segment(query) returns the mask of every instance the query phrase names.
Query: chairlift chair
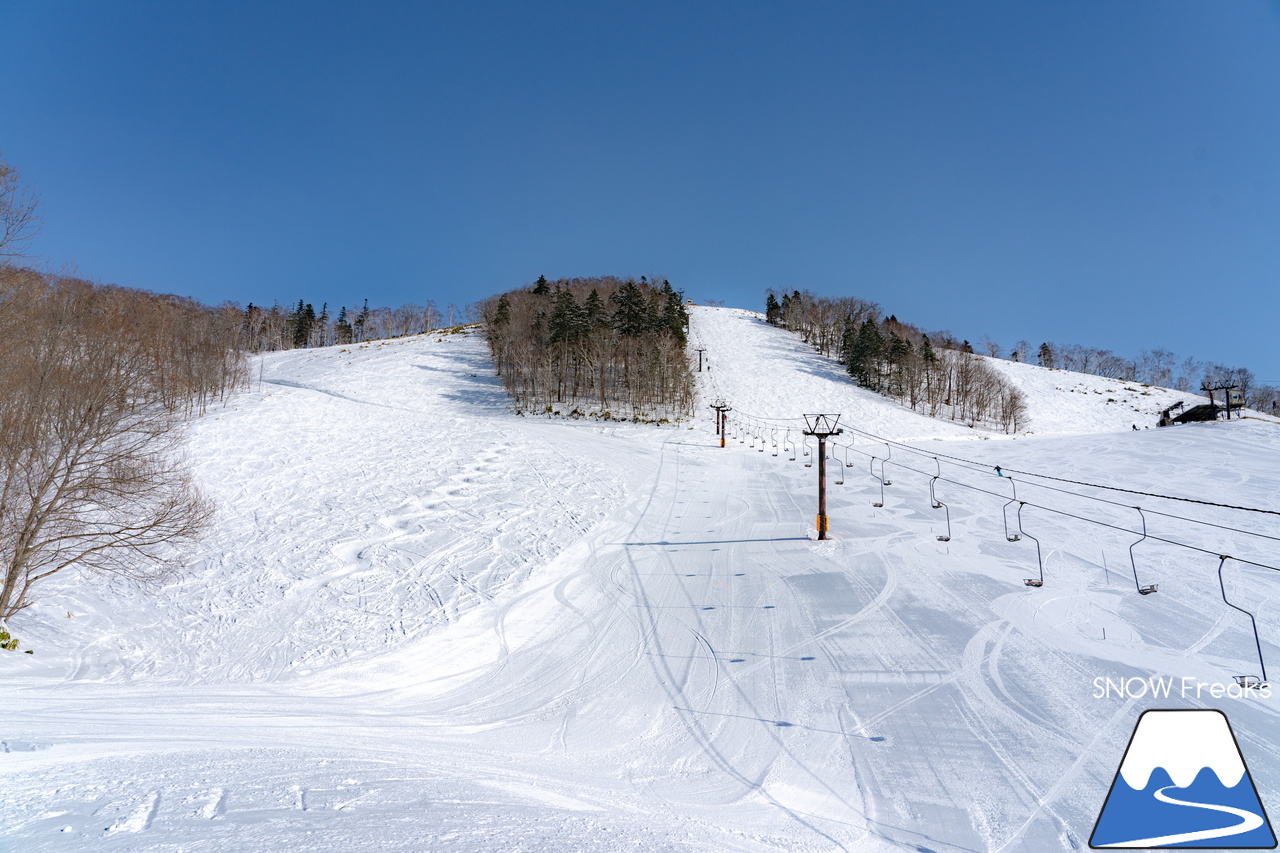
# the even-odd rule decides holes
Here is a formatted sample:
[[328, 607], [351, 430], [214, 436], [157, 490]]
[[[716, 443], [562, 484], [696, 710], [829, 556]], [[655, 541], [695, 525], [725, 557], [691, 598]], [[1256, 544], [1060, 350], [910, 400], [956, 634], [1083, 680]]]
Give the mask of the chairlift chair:
[[1013, 493], [1011, 500], [1004, 505], [1002, 509], [1002, 514], [1006, 540], [1010, 542], [1015, 542], [1020, 541], [1020, 534], [1010, 534], [1007, 516], [1007, 509], [1013, 504], [1018, 502], [1016, 491], [1016, 481], [1011, 477], [1007, 478], [1011, 485]]
[[779, 448], [777, 438], [777, 427], [771, 429], [771, 441], [772, 451], [771, 455], [775, 457], [779, 455], [778, 450]]
[[839, 464], [839, 460], [835, 454], [835, 445], [831, 449], [831, 457], [836, 463], [836, 477], [835, 484], [839, 485], [843, 485], [845, 482], [844, 468]]
[[1268, 686], [1263, 655], [1255, 617], [1251, 612], [1230, 602], [1227, 598], [1222, 573], [1226, 561], [1231, 558], [1226, 555], [1221, 555], [1218, 571], [1220, 588], [1224, 602], [1229, 606], [1249, 616], [1253, 630], [1256, 648], [1258, 653], [1261, 675], [1237, 675], [1233, 676], [1235, 683], [1246, 690], [1260, 689]]
[[1141, 538], [1130, 546], [1129, 551], [1131, 559], [1131, 565], [1137, 590], [1141, 595], [1148, 595], [1158, 591], [1158, 584], [1143, 585], [1139, 582], [1136, 567], [1136, 561], [1134, 557], [1133, 549], [1148, 537], [1145, 521], [1145, 515], [1139, 506], [1134, 508], [1139, 512], [1142, 523], [1143, 534]]
[[[879, 457], [873, 455], [870, 461], [870, 469], [871, 475], [877, 479], [880, 487], [880, 498], [879, 502], [872, 502], [874, 507], [884, 507], [884, 486], [893, 484], [885, 476], [885, 465], [890, 457], [892, 451], [891, 446], [886, 443], [887, 455], [884, 460], [879, 460]], [[873, 464], [878, 460], [882, 462], [880, 473], [877, 475]]]
[[935, 464], [937, 467], [937, 472], [929, 483], [931, 507], [934, 509], [943, 508], [946, 514], [946, 519], [947, 531], [946, 535], [939, 535], [935, 538], [941, 542], [948, 542], [951, 538], [951, 530], [949, 514], [949, 509], [946, 504], [942, 502], [936, 497], [935, 484], [940, 477], [940, 464], [935, 456]]
[[[806, 435], [803, 442], [803, 454], [806, 458], [811, 456], [809, 448], [809, 436]], [[803, 463], [806, 468], [812, 467], [812, 461], [807, 461]]]
[[[796, 447], [795, 442], [791, 439], [790, 455], [787, 461], [796, 461]], [[787, 443], [790, 439], [791, 428], [787, 428], [784, 438], [783, 446], [784, 452], [787, 448], [786, 447]]]
[[1029, 587], [1038, 588], [1043, 586], [1044, 582], [1044, 570], [1040, 544], [1037, 538], [1027, 533], [1023, 529], [1021, 519], [1021, 513], [1022, 509], [1026, 504], [1020, 501], [1018, 509], [1017, 516], [1019, 536], [1023, 536], [1035, 542], [1037, 550], [1037, 557], [1039, 572], [1039, 577], [1024, 579], [1024, 584]]
[[873, 502], [873, 507], [883, 507], [884, 504], [883, 481], [880, 477], [876, 475], [874, 464], [878, 457], [873, 455], [870, 460], [869, 465], [870, 475], [875, 478], [880, 487], [880, 498], [879, 502]]
[[892, 485], [892, 481], [887, 479], [885, 472], [885, 466], [892, 456], [892, 447], [886, 443], [887, 454], [884, 460], [882, 460], [880, 479], [884, 486]]

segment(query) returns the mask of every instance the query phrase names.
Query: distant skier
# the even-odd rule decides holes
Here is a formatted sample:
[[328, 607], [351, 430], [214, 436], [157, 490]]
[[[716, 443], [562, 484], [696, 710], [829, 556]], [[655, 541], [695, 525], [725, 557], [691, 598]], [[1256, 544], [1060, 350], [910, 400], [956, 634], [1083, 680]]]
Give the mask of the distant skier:
[[1138, 431], [1138, 428], [1135, 423], [1132, 426], [1133, 431]]

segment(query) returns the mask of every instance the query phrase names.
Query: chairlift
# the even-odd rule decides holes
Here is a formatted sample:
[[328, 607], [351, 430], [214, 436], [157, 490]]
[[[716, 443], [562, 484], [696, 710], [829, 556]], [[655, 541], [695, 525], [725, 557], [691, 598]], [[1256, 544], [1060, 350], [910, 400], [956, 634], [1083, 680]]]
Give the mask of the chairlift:
[[1010, 542], [1015, 542], [1020, 541], [1020, 534], [1010, 534], [1007, 516], [1007, 508], [1013, 504], [1018, 502], [1016, 491], [1016, 482], [1012, 477], [1008, 477], [1013, 493], [1013, 498], [1003, 506], [1002, 511], [1006, 540]]
[[[806, 458], [811, 456], [809, 449], [809, 437], [806, 433], [803, 443], [803, 454]], [[806, 468], [812, 467], [812, 461], [807, 461], [803, 463]]]
[[[872, 502], [874, 507], [884, 507], [884, 486], [893, 484], [885, 478], [885, 471], [884, 467], [891, 455], [892, 450], [890, 445], [886, 443], [887, 455], [884, 460], [879, 460], [879, 457], [873, 455], [870, 461], [870, 471], [872, 476], [877, 479], [880, 487], [880, 498], [879, 502]], [[877, 475], [873, 464], [878, 460], [882, 462], [880, 473]]]
[[[796, 461], [796, 447], [795, 442], [791, 439], [790, 455], [787, 461]], [[787, 451], [787, 443], [790, 437], [791, 428], [787, 428], [783, 443], [783, 450]]]
[[835, 484], [839, 485], [843, 485], [845, 482], [844, 467], [839, 464], [839, 460], [835, 454], [835, 445], [833, 444], [830, 453], [831, 457], [836, 463], [836, 477]]
[[1230, 602], [1227, 598], [1222, 573], [1225, 562], [1232, 557], [1223, 554], [1220, 558], [1218, 574], [1223, 600], [1229, 606], [1249, 616], [1253, 629], [1256, 647], [1258, 652], [1261, 675], [1236, 675], [1232, 677], [1236, 684], [1247, 690], [1260, 689], [1268, 686], [1267, 681], [1263, 656], [1255, 617], [1252, 613]]
[[951, 530], [949, 514], [949, 509], [946, 504], [937, 499], [936, 495], [935, 486], [936, 481], [940, 478], [940, 463], [935, 456], [935, 464], [937, 468], [937, 472], [929, 483], [931, 507], [934, 509], [941, 508], [945, 509], [946, 517], [947, 531], [946, 535], [939, 535], [935, 538], [941, 542], [946, 542], [951, 540]]
[[884, 480], [876, 476], [876, 461], [880, 457], [872, 454], [872, 461], [869, 462], [868, 466], [872, 474], [881, 488], [881, 499], [878, 503], [873, 501], [871, 506], [884, 506]]
[[1142, 538], [1130, 546], [1129, 550], [1131, 558], [1131, 565], [1133, 572], [1136, 587], [1139, 593], [1143, 595], [1148, 595], [1158, 591], [1158, 584], [1152, 584], [1145, 586], [1141, 585], [1138, 579], [1136, 568], [1136, 562], [1133, 553], [1134, 546], [1135, 547], [1147, 538], [1147, 533], [1144, 514], [1140, 507], [1134, 507], [1139, 513], [1142, 520], [1143, 532]]
[[887, 442], [886, 445], [887, 454], [884, 460], [882, 460], [881, 471], [879, 478], [884, 486], [892, 485], [892, 481], [888, 480], [885, 474], [885, 465], [891, 460], [892, 452], [892, 447]]
[[772, 453], [771, 455], [775, 457], [779, 455], [778, 451], [779, 447], [777, 439], [777, 428], [775, 427], [771, 429], [771, 435]]
[[1043, 586], [1044, 582], [1044, 570], [1040, 544], [1037, 538], [1029, 534], [1025, 533], [1022, 526], [1021, 517], [1022, 508], [1026, 505], [1025, 502], [1019, 502], [1017, 517], [1019, 533], [1020, 537], [1024, 536], [1032, 540], [1036, 544], [1039, 573], [1039, 577], [1024, 579], [1024, 584], [1029, 587], [1039, 588]]

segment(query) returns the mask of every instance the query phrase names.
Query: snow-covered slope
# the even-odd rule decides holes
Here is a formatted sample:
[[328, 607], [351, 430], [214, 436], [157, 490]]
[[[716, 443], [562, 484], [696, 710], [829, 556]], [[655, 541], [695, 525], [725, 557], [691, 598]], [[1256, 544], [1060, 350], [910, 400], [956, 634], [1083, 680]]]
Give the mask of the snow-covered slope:
[[[701, 378], [706, 400], [727, 399], [739, 410], [765, 418], [790, 418], [804, 412], [837, 412], [863, 430], [899, 440], [934, 437], [999, 437], [1001, 432], [980, 428], [973, 430], [949, 421], [931, 419], [854, 385], [838, 362], [817, 353], [798, 336], [767, 324], [761, 313], [743, 309], [691, 306], [691, 346], [705, 346], [710, 367]], [[1063, 370], [977, 356], [1025, 394], [1028, 413], [1018, 433], [1041, 435], [1071, 435], [1154, 428], [1163, 409], [1182, 401], [1189, 407], [1208, 402], [1204, 396]], [[1248, 415], [1271, 422], [1280, 422], [1255, 411]]]
[[719, 399], [728, 401], [737, 411], [763, 418], [795, 418], [804, 413], [824, 412], [841, 414], [845, 420], [867, 431], [902, 440], [930, 437], [971, 437], [975, 432], [963, 425], [918, 414], [852, 382], [839, 363], [816, 352], [797, 335], [767, 324], [762, 314], [742, 309], [690, 306], [690, 346], [706, 348], [706, 368], [699, 377], [703, 400], [702, 416], [708, 416], [706, 404]]
[[986, 364], [995, 369], [1023, 393], [1028, 405], [1024, 433], [1041, 435], [1115, 432], [1133, 428], [1156, 428], [1161, 411], [1181, 401], [1189, 408], [1209, 401], [1203, 396], [1132, 382], [1125, 382], [1086, 374], [979, 356]]
[[[98, 580], [58, 577], [12, 627], [35, 656], [0, 654], [6, 713], [0, 717], [0, 848], [27, 851], [491, 850], [1000, 851], [1083, 849], [1139, 713], [1149, 707], [1216, 707], [1227, 711], [1265, 804], [1280, 795], [1280, 718], [1273, 699], [1197, 696], [1195, 688], [1259, 669], [1248, 617], [1223, 605], [1215, 574], [1218, 553], [1275, 565], [1273, 541], [1223, 528], [1277, 534], [1274, 517], [1076, 487], [1064, 495], [1017, 473], [1023, 538], [1007, 541], [1002, 511], [1013, 484], [993, 466], [1280, 511], [1280, 430], [1259, 420], [1136, 432], [1112, 420], [1105, 398], [1026, 379], [1028, 395], [1075, 435], [978, 442], [979, 432], [925, 418], [851, 386], [835, 366], [746, 311], [695, 309], [692, 333], [712, 361], [702, 389], [762, 417], [837, 410], [864, 429], [978, 463], [946, 469], [932, 509], [928, 479], [905, 451], [883, 500], [865, 464], [841, 469], [828, 488], [833, 539], [813, 542], [814, 470], [738, 443], [718, 448], [704, 400], [694, 422], [661, 428], [521, 418], [506, 406], [478, 336], [429, 337], [264, 357], [261, 383], [193, 426], [189, 452], [221, 515], [186, 576], [149, 593]], [[1257, 614], [1264, 654], [1276, 657], [1280, 575], [1228, 561], [1227, 591]], [[1097, 695], [1097, 680], [1189, 678], [1190, 695]], [[1141, 501], [1152, 538], [1137, 543]], [[1044, 588], [1024, 587], [1043, 561]], [[1138, 596], [1134, 574], [1161, 591]]]

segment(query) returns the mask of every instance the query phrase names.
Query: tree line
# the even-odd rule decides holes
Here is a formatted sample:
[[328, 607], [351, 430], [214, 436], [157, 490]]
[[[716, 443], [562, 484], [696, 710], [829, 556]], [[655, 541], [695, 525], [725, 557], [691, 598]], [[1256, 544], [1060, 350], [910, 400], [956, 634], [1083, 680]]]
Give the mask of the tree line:
[[228, 315], [197, 302], [0, 265], [0, 620], [7, 620], [31, 603], [32, 586], [67, 567], [147, 579], [163, 576], [178, 563], [179, 547], [195, 539], [211, 519], [212, 506], [198, 493], [181, 452], [183, 422], [248, 382], [246, 355], [237, 346], [239, 330]]
[[534, 284], [489, 298], [479, 306], [485, 334], [499, 376], [519, 410], [641, 420], [674, 419], [691, 413], [693, 402], [693, 378], [685, 351], [689, 322], [682, 295], [664, 279], [660, 285], [643, 276], [638, 280], [607, 277], [548, 280], [541, 276]]
[[432, 301], [425, 305], [405, 304], [394, 308], [384, 307], [370, 308], [367, 299], [358, 307], [341, 306], [335, 314], [324, 302], [318, 312], [313, 305], [300, 299], [294, 307], [286, 308], [277, 303], [268, 308], [251, 303], [245, 308], [229, 302], [223, 309], [241, 314], [241, 345], [251, 353], [358, 343], [425, 333], [475, 320], [474, 308], [461, 309], [451, 304], [441, 312]]
[[[1280, 389], [1270, 385], [1258, 383], [1250, 369], [1211, 362], [1201, 362], [1192, 357], [1182, 358], [1165, 349], [1141, 350], [1136, 358], [1124, 358], [1109, 350], [1070, 344], [1042, 342], [1032, 357], [1030, 344], [1024, 340], [1013, 345], [1008, 352], [1009, 360], [1035, 363], [1044, 367], [1061, 369], [1192, 393], [1215, 387], [1234, 385], [1245, 394], [1245, 406], [1268, 412], [1280, 397]], [[992, 357], [1004, 357], [1004, 352], [998, 344], [984, 338], [982, 352]]]
[[892, 316], [884, 317], [877, 303], [853, 297], [827, 298], [800, 291], [779, 294], [771, 289], [766, 293], [766, 320], [798, 334], [817, 351], [839, 360], [856, 383], [933, 417], [946, 418], [975, 426], [985, 423], [1013, 433], [1025, 420], [1026, 403], [1022, 393], [991, 367], [975, 357], [971, 346], [945, 332], [929, 334]]

